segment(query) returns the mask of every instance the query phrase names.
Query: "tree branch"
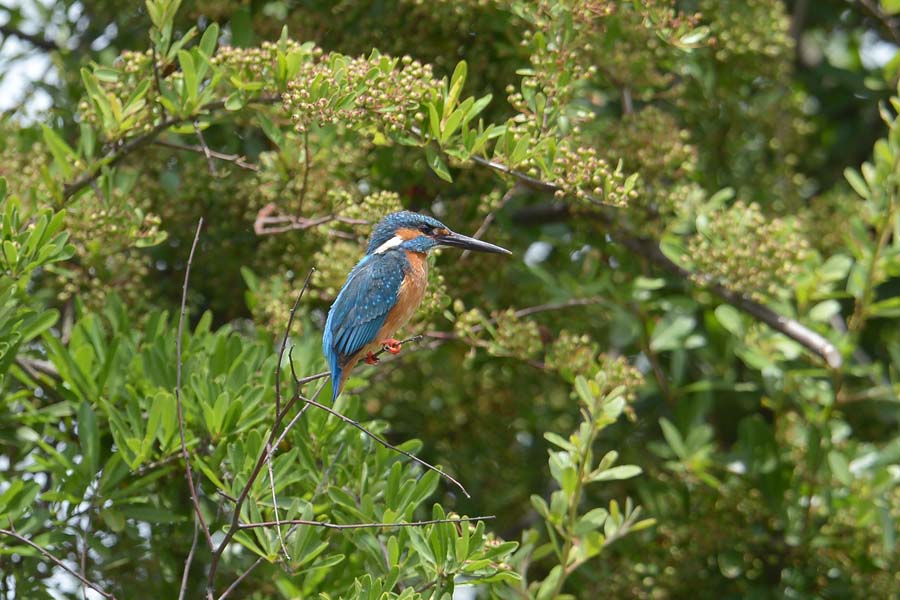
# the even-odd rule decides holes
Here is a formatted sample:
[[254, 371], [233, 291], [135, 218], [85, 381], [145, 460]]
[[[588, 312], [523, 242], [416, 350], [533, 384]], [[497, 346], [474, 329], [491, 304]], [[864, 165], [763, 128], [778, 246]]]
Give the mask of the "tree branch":
[[260, 172], [260, 167], [253, 163], [247, 162], [243, 156], [236, 154], [228, 154], [219, 152], [211, 149], [198, 146], [186, 145], [163, 140], [155, 140], [154, 144], [164, 147], [206, 155], [210, 158], [232, 163], [241, 168], [256, 172]]
[[55, 564], [75, 577], [83, 584], [98, 592], [102, 596], [111, 600], [115, 600], [114, 594], [107, 592], [97, 585], [86, 579], [84, 576], [68, 566], [61, 560], [44, 548], [32, 541], [19, 534], [15, 531], [11, 529], [4, 529], [0, 528], [0, 534], [11, 537], [22, 543], [27, 545], [33, 548]]
[[[487, 516], [454, 518], [446, 519], [439, 519], [410, 522], [386, 523], [371, 523], [339, 524], [328, 522], [298, 519], [280, 521], [281, 524], [289, 524], [313, 526], [338, 530], [347, 530], [369, 528], [398, 528], [424, 526], [434, 524], [473, 522], [496, 519], [494, 515]], [[253, 523], [244, 523], [240, 524], [240, 529], [246, 529], [270, 527], [275, 526], [278, 522], [257, 522]]]
[[892, 40], [896, 44], [900, 44], [900, 27], [895, 19], [886, 14], [875, 0], [858, 0], [858, 2], [865, 10], [872, 17], [879, 23], [884, 31]]
[[176, 343], [177, 350], [176, 383], [175, 391], [181, 448], [181, 454], [184, 460], [187, 479], [193, 505], [197, 519], [202, 529], [208, 545], [211, 550], [213, 546], [211, 534], [205, 522], [199, 503], [199, 499], [194, 482], [190, 462], [190, 458], [186, 442], [183, 409], [183, 401], [181, 391], [182, 369], [182, 343], [184, 319], [186, 310], [186, 299], [189, 283], [190, 270], [203, 223], [202, 216], [198, 222], [197, 228], [188, 259], [185, 272]]
[[15, 37], [30, 44], [35, 47], [49, 52], [54, 51], [61, 51], [64, 49], [56, 43], [37, 34], [30, 34], [22, 31], [11, 26], [8, 23], [0, 26], [0, 33], [5, 37]]
[[[634, 253], [644, 257], [652, 263], [688, 281], [698, 281], [723, 300], [797, 342], [823, 359], [829, 368], [839, 370], [844, 362], [842, 356], [836, 347], [827, 339], [795, 320], [784, 316], [742, 294], [724, 286], [709, 275], [691, 272], [670, 260], [660, 249], [656, 241], [639, 236], [615, 223], [613, 217], [606, 213], [598, 212], [597, 216], [608, 225], [617, 225], [610, 228], [608, 235]], [[547, 192], [555, 192], [561, 190], [558, 186], [541, 181], [497, 163], [478, 157], [472, 157], [474, 162], [514, 177], [539, 190]], [[570, 216], [568, 206], [555, 202], [549, 209], [554, 216]]]
[[[92, 168], [70, 183], [64, 185], [63, 192], [64, 199], [68, 200], [99, 177], [104, 167], [112, 166], [118, 163], [133, 152], [153, 141], [163, 132], [170, 127], [195, 120], [201, 115], [197, 113], [188, 117], [170, 117], [163, 120], [146, 133], [130, 138], [120, 140], [117, 148], [95, 164]], [[246, 104], [270, 105], [282, 101], [279, 96], [272, 97], [264, 96], [250, 101]], [[218, 101], [206, 105], [201, 109], [207, 113], [224, 109], [225, 101]]]

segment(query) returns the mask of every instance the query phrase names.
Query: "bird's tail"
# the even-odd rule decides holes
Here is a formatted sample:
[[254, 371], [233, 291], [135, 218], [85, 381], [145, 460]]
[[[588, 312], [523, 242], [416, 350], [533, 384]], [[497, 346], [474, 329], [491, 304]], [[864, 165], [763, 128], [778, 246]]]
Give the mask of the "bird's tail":
[[331, 372], [332, 394], [332, 406], [341, 392], [344, 381], [342, 371], [339, 367], [335, 366]]

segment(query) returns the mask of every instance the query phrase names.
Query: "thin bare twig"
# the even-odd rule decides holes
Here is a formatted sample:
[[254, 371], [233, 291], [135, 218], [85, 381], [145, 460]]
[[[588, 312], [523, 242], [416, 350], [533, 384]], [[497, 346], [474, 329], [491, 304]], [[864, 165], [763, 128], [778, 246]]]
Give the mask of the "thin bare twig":
[[[235, 502], [231, 523], [218, 547], [214, 549], [207, 577], [207, 595], [209, 599], [213, 598], [215, 577], [223, 552], [239, 529], [241, 509], [248, 496], [253, 485], [270, 455], [269, 449], [274, 446], [273, 444], [287, 409], [287, 407], [276, 412], [266, 444], [263, 448], [250, 475]], [[287, 338], [291, 329], [296, 311], [292, 309], [289, 318], [276, 366], [276, 398], [279, 405], [281, 392], [280, 383], [280, 374]], [[298, 305], [308, 287], [313, 270], [311, 269], [295, 301], [294, 309]]]
[[[63, 197], [68, 200], [99, 177], [104, 168], [117, 164], [133, 152], [153, 141], [164, 131], [171, 127], [196, 119], [200, 115], [194, 115], [187, 117], [169, 117], [160, 122], [147, 132], [130, 138], [126, 138], [118, 141], [116, 148], [95, 164], [92, 168], [70, 183], [63, 186]], [[264, 105], [275, 104], [281, 102], [281, 96], [265, 96], [248, 101], [247, 105]], [[225, 106], [225, 101], [217, 101], [206, 105], [201, 109], [206, 113], [222, 110]]]
[[304, 158], [304, 173], [299, 194], [298, 209], [298, 214], [302, 214], [304, 201], [305, 201], [308, 185], [309, 175], [311, 164], [311, 159], [309, 151], [308, 134], [308, 130], [304, 130], [303, 142]]
[[305, 230], [332, 222], [336, 222], [354, 225], [366, 225], [368, 221], [344, 217], [337, 215], [329, 215], [311, 218], [291, 215], [285, 216], [276, 215], [279, 207], [274, 203], [268, 203], [258, 212], [254, 222], [254, 232], [258, 235], [272, 235], [297, 230]]
[[900, 44], [900, 28], [897, 21], [884, 12], [879, 4], [873, 0], [859, 0], [859, 4], [879, 23], [884, 31], [892, 40], [896, 44]]
[[155, 140], [154, 144], [164, 147], [206, 155], [212, 158], [231, 163], [240, 168], [256, 172], [260, 172], [260, 167], [253, 163], [247, 162], [243, 156], [236, 154], [227, 154], [210, 149], [197, 146], [181, 144], [164, 140]]
[[210, 149], [205, 140], [198, 122], [194, 120], [193, 126], [198, 139], [199, 140], [201, 149], [207, 160], [209, 172], [214, 176], [217, 174], [214, 160]]
[[[795, 320], [784, 316], [742, 294], [729, 289], [710, 276], [702, 273], [693, 273], [670, 260], [660, 249], [657, 241], [644, 238], [623, 228], [619, 222], [607, 212], [599, 212], [596, 216], [609, 225], [618, 225], [609, 232], [613, 238], [633, 252], [645, 257], [655, 264], [688, 280], [697, 281], [731, 305], [765, 323], [777, 331], [796, 341], [822, 358], [829, 368], [839, 370], [844, 362], [842, 356], [836, 347], [824, 337]], [[534, 189], [548, 193], [555, 193], [563, 190], [560, 186], [539, 179], [495, 161], [477, 155], [471, 157], [472, 162], [513, 177]], [[599, 208], [613, 209], [619, 208], [589, 194], [585, 197]], [[421, 130], [413, 126], [412, 133], [421, 137]], [[567, 208], [563, 206], [560, 212], [565, 213]]]
[[268, 476], [270, 484], [271, 496], [273, 504], [276, 525], [276, 529], [280, 544], [285, 560], [289, 562], [291, 559], [286, 546], [284, 536], [281, 527], [275, 484], [275, 479], [272, 464], [273, 448], [270, 442], [266, 446], [267, 458], [266, 460]]
[[241, 582], [258, 566], [263, 562], [264, 558], [259, 556], [256, 561], [253, 563], [227, 588], [223, 592], [218, 598], [218, 600], [225, 600], [230, 593], [234, 591]]
[[467, 498], [471, 498], [465, 487], [457, 480], [442, 470], [419, 458], [414, 455], [391, 444], [356, 421], [331, 408], [324, 405], [312, 399], [299, 396], [300, 400], [315, 407], [325, 411], [357, 429], [386, 448], [403, 455], [429, 470], [434, 471], [458, 487]]
[[[281, 521], [282, 524], [291, 524], [322, 527], [323, 528], [339, 530], [347, 530], [369, 528], [398, 528], [423, 526], [435, 524], [471, 522], [475, 522], [494, 519], [493, 515], [486, 516], [453, 518], [449, 519], [439, 519], [410, 522], [388, 523], [374, 523], [338, 524], [335, 523], [300, 519], [296, 519]], [[244, 523], [240, 524], [240, 529], [247, 529], [269, 527], [274, 526], [276, 522], [257, 522], [253, 523]]]
[[48, 51], [61, 51], [65, 49], [54, 42], [43, 37], [37, 34], [30, 34], [17, 29], [7, 23], [0, 26], [0, 33], [5, 37], [15, 37], [37, 48]]
[[[505, 207], [505, 205], [517, 195], [520, 190], [520, 184], [516, 183], [506, 191], [496, 207], [487, 214], [479, 227], [471, 237], [475, 239], [481, 239], [481, 238], [496, 218], [496, 214]], [[461, 254], [458, 260], [464, 262], [473, 251], [466, 249]]]
[[178, 600], [184, 600], [191, 566], [193, 561], [197, 545], [199, 534], [199, 521], [195, 517], [192, 541], [188, 555], [186, 558], [179, 593]]
[[55, 564], [75, 577], [83, 584], [91, 588], [105, 598], [115, 600], [114, 594], [107, 592], [96, 584], [92, 583], [81, 574], [68, 566], [61, 560], [41, 546], [21, 535], [12, 529], [6, 529], [0, 528], [0, 534], [11, 537], [33, 548]]
[[176, 386], [175, 391], [181, 448], [181, 454], [184, 460], [187, 480], [196, 516], [202, 527], [209, 549], [213, 548], [212, 538], [201, 511], [199, 499], [193, 479], [189, 453], [187, 449], [183, 409], [183, 401], [181, 392], [182, 372], [182, 341], [184, 321], [186, 309], [186, 302], [191, 266], [203, 223], [202, 216], [198, 222], [196, 231], [187, 262], [183, 284], [182, 297], [180, 309], [176, 343], [177, 358], [176, 367]]

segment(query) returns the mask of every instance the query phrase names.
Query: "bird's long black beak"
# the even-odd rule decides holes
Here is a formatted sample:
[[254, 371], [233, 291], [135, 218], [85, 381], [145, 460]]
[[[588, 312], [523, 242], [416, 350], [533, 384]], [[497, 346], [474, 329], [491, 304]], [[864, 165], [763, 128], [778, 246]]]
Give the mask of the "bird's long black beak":
[[453, 232], [449, 232], [448, 234], [435, 236], [435, 239], [442, 245], [456, 247], [474, 251], [511, 255], [513, 253], [504, 248], [477, 239]]

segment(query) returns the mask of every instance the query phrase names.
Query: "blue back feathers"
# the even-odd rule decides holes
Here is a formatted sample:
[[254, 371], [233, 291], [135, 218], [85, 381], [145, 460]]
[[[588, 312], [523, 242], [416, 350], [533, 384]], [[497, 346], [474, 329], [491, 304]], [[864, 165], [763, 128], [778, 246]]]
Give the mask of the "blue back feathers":
[[376, 253], [386, 242], [393, 240], [398, 230], [405, 229], [425, 232], [435, 228], [446, 229], [445, 225], [433, 218], [407, 211], [388, 214], [373, 229], [366, 254], [353, 269], [330, 309], [327, 319], [323, 339], [323, 349], [332, 374], [332, 400], [336, 400], [341, 388], [346, 363], [374, 340], [382, 327], [390, 311], [397, 304], [399, 289], [410, 266], [405, 251], [426, 252], [438, 244], [431, 236], [423, 235], [409, 239]]

